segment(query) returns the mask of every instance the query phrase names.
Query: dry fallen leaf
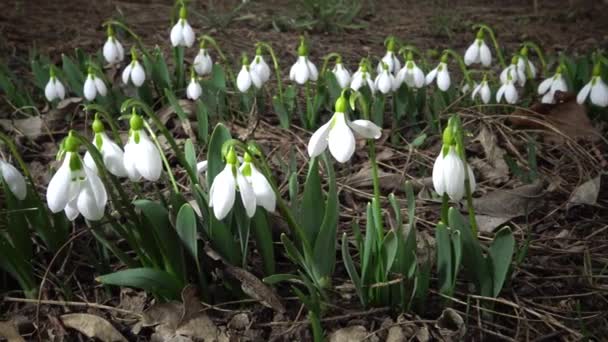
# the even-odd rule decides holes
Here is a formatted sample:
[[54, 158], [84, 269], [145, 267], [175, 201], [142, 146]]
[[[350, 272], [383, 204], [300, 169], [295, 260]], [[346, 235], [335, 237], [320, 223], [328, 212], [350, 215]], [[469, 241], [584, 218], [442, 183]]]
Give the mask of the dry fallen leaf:
[[562, 143], [564, 139], [563, 135], [575, 140], [585, 140], [593, 142], [598, 141], [601, 135], [593, 125], [587, 114], [587, 108], [583, 105], [579, 105], [576, 100], [576, 94], [557, 91], [555, 93], [556, 104], [549, 104], [537, 103], [532, 105], [528, 110], [517, 110], [510, 115], [509, 120], [515, 127], [526, 129], [540, 129], [546, 132], [544, 138], [545, 142], [550, 143]]
[[0, 321], [0, 338], [6, 339], [9, 342], [23, 342], [25, 341], [20, 335], [13, 321]]
[[573, 192], [569, 200], [568, 206], [570, 207], [579, 204], [593, 205], [597, 204], [597, 200], [600, 192], [601, 184], [601, 175], [594, 178], [587, 181], [576, 188]]
[[351, 326], [339, 329], [330, 334], [329, 339], [330, 342], [350, 342], [363, 341], [368, 334], [366, 328], [360, 325], [354, 325], [356, 326]]
[[445, 341], [461, 341], [466, 333], [466, 326], [464, 320], [461, 315], [457, 313], [454, 309], [450, 308], [446, 308], [438, 319], [435, 325], [441, 335]]
[[506, 182], [509, 178], [509, 169], [507, 164], [504, 159], [505, 150], [498, 146], [496, 136], [489, 128], [484, 125], [474, 141], [479, 141], [483, 149], [485, 155], [485, 159], [474, 158], [470, 161], [472, 166], [481, 173], [483, 179], [487, 180], [494, 185]]
[[60, 318], [62, 322], [66, 327], [74, 329], [80, 332], [90, 338], [96, 338], [104, 342], [127, 341], [127, 339], [121, 334], [105, 319], [95, 315], [83, 313], [74, 313], [72, 314], [66, 314], [61, 316]]
[[0, 125], [4, 130], [9, 131], [13, 131], [17, 133], [17, 135], [22, 135], [28, 138], [34, 139], [43, 134], [44, 122], [40, 116], [33, 116], [25, 119], [12, 120], [4, 119], [0, 120]]

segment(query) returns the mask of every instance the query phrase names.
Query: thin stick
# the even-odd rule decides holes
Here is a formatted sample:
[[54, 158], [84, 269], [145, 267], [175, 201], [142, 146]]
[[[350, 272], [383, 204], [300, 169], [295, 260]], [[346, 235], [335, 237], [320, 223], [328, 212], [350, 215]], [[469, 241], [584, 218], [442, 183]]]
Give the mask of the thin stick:
[[120, 313], [132, 315], [141, 319], [142, 315], [133, 311], [118, 308], [106, 305], [96, 303], [82, 302], [69, 301], [53, 300], [42, 300], [22, 298], [10, 297], [4, 297], [3, 299], [8, 302], [28, 303], [32, 303], [48, 305], [70, 306], [83, 307], [94, 308], [104, 310], [115, 311]]

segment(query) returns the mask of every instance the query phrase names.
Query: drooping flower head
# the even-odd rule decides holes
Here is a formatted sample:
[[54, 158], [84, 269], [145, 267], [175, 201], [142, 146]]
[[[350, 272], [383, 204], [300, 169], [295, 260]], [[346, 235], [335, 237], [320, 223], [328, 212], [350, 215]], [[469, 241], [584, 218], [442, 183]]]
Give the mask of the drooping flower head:
[[105, 96], [107, 95], [107, 88], [103, 80], [98, 76], [97, 76], [95, 71], [93, 67], [88, 67], [88, 74], [84, 84], [83, 90], [84, 96], [88, 101], [93, 101], [98, 95]]
[[387, 94], [393, 91], [397, 90], [400, 84], [397, 81], [393, 74], [389, 72], [388, 64], [383, 63], [384, 69], [378, 74], [374, 82], [375, 88], [379, 90], [383, 94]]
[[608, 106], [608, 87], [601, 77], [601, 65], [598, 61], [594, 67], [591, 80], [580, 90], [577, 96], [577, 102], [582, 105], [586, 100], [589, 96], [591, 103], [597, 106], [604, 107]]
[[186, 91], [187, 98], [193, 101], [196, 101], [202, 94], [202, 88], [198, 80], [195, 72], [193, 67], [191, 71], [190, 83], [188, 85]]
[[367, 139], [379, 139], [382, 133], [380, 128], [372, 122], [368, 120], [361, 120], [349, 121], [346, 116], [347, 106], [347, 101], [343, 94], [337, 100], [335, 106], [335, 112], [329, 121], [313, 133], [308, 145], [308, 152], [310, 157], [315, 157], [319, 155], [328, 148], [333, 157], [340, 163], [344, 163], [351, 158], [355, 150], [355, 139], [353, 131]]
[[124, 166], [128, 176], [131, 181], [139, 181], [142, 177], [147, 180], [152, 181], [156, 181], [160, 178], [162, 167], [160, 152], [148, 136], [144, 129], [144, 120], [133, 110], [130, 121], [129, 139], [124, 148]]
[[[443, 133], [443, 145], [441, 150], [433, 165], [432, 175], [433, 185], [436, 192], [441, 196], [447, 195], [451, 199], [455, 201], [461, 200], [465, 194], [465, 164], [460, 156], [464, 155], [462, 146], [458, 146], [455, 134], [461, 134], [453, 131], [460, 129], [455, 123], [448, 123]], [[471, 193], [475, 190], [476, 183], [472, 169], [471, 169], [467, 162], [466, 169], [468, 174], [469, 186]], [[455, 120], [450, 119], [451, 122], [455, 122]]]
[[505, 81], [498, 90], [496, 95], [496, 99], [497, 103], [500, 103], [503, 97], [508, 104], [515, 104], [518, 100], [518, 93], [512, 76], [513, 70], [510, 70]]
[[[126, 177], [127, 173], [124, 164], [124, 153], [120, 147], [106, 134], [104, 126], [98, 115], [96, 115], [92, 125], [92, 129], [94, 134], [93, 144], [101, 154], [105, 168], [112, 174], [118, 177]], [[84, 158], [84, 162], [86, 166], [97, 173], [97, 166], [89, 151], [86, 151]]]
[[115, 35], [112, 25], [108, 25], [107, 30], [107, 39], [102, 49], [103, 55], [107, 63], [111, 64], [109, 65], [117, 64], [123, 61], [124, 57], [124, 49], [122, 45]]
[[240, 92], [245, 93], [250, 89], [252, 85], [257, 89], [261, 88], [263, 84], [262, 79], [254, 69], [250, 67], [248, 59], [246, 55], [243, 55], [242, 60], [242, 66], [236, 80], [237, 86]]
[[140, 87], [144, 82], [146, 78], [145, 71], [141, 64], [139, 63], [137, 53], [134, 47], [131, 50], [132, 61], [127, 65], [123, 71], [122, 76], [122, 81], [126, 86], [130, 80], [132, 84], [136, 87]]
[[555, 74], [551, 77], [546, 79], [539, 84], [538, 89], [538, 94], [543, 96], [540, 102], [550, 104], [555, 103], [555, 99], [554, 96], [556, 91], [568, 92], [568, 88], [567, 84], [562, 74], [563, 67], [561, 64], [557, 69]]
[[81, 214], [88, 220], [94, 221], [99, 220], [103, 217], [107, 200], [107, 195], [105, 187], [96, 173], [83, 163], [78, 152], [79, 142], [71, 133], [63, 143], [63, 149], [62, 153], [64, 157], [63, 163], [52, 178], [48, 186], [46, 195], [48, 208], [54, 213], [64, 211], [69, 220], [73, 220]]
[[484, 38], [484, 31], [480, 28], [478, 32], [475, 40], [468, 48], [465, 53], [464, 57], [464, 61], [467, 66], [469, 66], [472, 64], [480, 64], [486, 67], [490, 66], [492, 61], [492, 57], [491, 52], [489, 48], [486, 44]]
[[529, 60], [528, 53], [528, 46], [523, 46], [519, 54], [517, 63], [517, 67], [518, 83], [520, 86], [524, 86], [528, 78], [532, 79], [536, 79], [537, 72], [536, 68], [533, 63]]
[[378, 74], [379, 74], [384, 70], [383, 63], [387, 65], [389, 73], [395, 75], [401, 68], [401, 64], [396, 54], [396, 45], [395, 38], [391, 36], [386, 39], [385, 44], [387, 49], [386, 53], [378, 64], [376, 69]]
[[57, 79], [54, 65], [50, 65], [49, 74], [50, 75], [49, 80], [45, 87], [45, 96], [49, 102], [51, 102], [57, 99], [62, 100], [65, 98], [65, 89], [62, 83]]
[[373, 95], [376, 90], [373, 77], [368, 70], [368, 64], [366, 59], [362, 59], [360, 63], [357, 71], [353, 74], [351, 83], [350, 84], [350, 88], [358, 92], [360, 88], [367, 86]]
[[398, 73], [396, 77], [397, 83], [400, 85], [404, 83], [410, 88], [414, 88], [418, 89], [422, 88], [425, 84], [425, 77], [424, 73], [416, 64], [413, 59], [413, 55], [411, 51], [409, 51], [407, 57], [405, 64]]
[[191, 47], [195, 40], [195, 34], [192, 28], [189, 24], [187, 20], [187, 12], [186, 7], [182, 4], [179, 14], [179, 18], [177, 22], [171, 30], [170, 35], [170, 39], [173, 46], [174, 47], [180, 46]]
[[517, 82], [520, 86], [524, 86], [526, 82], [527, 77], [526, 79], [525, 64], [523, 69], [519, 67], [519, 62], [521, 58], [515, 54], [512, 59], [510, 64], [505, 68], [502, 71], [499, 78], [501, 83], [503, 84], [507, 83], [508, 78], [510, 77], [513, 83]]
[[309, 81], [316, 81], [318, 77], [318, 71], [316, 67], [309, 59], [309, 50], [306, 43], [304, 37], [300, 37], [300, 44], [298, 48], [298, 58], [294, 65], [291, 67], [289, 76], [291, 81], [294, 81], [299, 84], [302, 85]]
[[269, 80], [271, 72], [270, 68], [264, 59], [262, 51], [262, 46], [258, 45], [256, 49], [256, 54], [254, 58], [249, 67], [253, 72], [257, 73], [262, 82], [262, 84], [265, 83]]
[[337, 82], [341, 89], [343, 89], [348, 88], [351, 83], [351, 75], [349, 70], [343, 65], [341, 56], [336, 59], [335, 67], [332, 70], [333, 75], [334, 75]]
[[233, 207], [235, 202], [237, 189], [239, 191], [242, 203], [248, 217], [253, 217], [255, 213], [257, 202], [254, 190], [250, 182], [245, 177], [238, 166], [238, 159], [232, 146], [226, 155], [226, 166], [213, 180], [209, 193], [209, 207], [213, 208], [214, 216], [219, 220], [224, 219]]
[[0, 183], [3, 183], [6, 188], [19, 200], [25, 200], [27, 193], [27, 188], [25, 180], [22, 174], [12, 165], [3, 160], [0, 160]]
[[262, 207], [269, 212], [274, 212], [276, 208], [276, 195], [268, 180], [256, 167], [253, 162], [253, 160], [249, 153], [245, 153], [243, 159], [243, 163], [240, 168], [240, 171], [252, 188], [256, 198], [256, 204]]
[[212, 71], [213, 66], [213, 62], [206, 48], [206, 40], [202, 40], [200, 44], [200, 48], [198, 53], [194, 60], [193, 65], [194, 69], [199, 76], [204, 76], [210, 74]]
[[446, 53], [441, 58], [440, 62], [437, 67], [429, 72], [426, 76], [426, 84], [428, 85], [432, 83], [436, 78], [436, 83], [438, 87], [441, 91], [447, 91], [451, 84], [451, 79], [448, 70], [447, 60], [448, 56]]

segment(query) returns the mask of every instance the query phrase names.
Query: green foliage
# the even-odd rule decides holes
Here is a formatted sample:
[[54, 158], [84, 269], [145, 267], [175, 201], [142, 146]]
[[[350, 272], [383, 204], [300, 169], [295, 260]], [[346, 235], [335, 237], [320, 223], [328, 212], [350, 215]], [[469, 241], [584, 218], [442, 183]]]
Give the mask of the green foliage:
[[274, 29], [281, 31], [285, 26], [295, 29], [302, 29], [326, 32], [335, 32], [347, 29], [359, 29], [368, 26], [360, 20], [364, 4], [364, 0], [340, 0], [334, 1], [312, 0], [293, 0], [297, 9], [298, 16], [290, 20], [283, 18], [275, 18], [273, 22]]

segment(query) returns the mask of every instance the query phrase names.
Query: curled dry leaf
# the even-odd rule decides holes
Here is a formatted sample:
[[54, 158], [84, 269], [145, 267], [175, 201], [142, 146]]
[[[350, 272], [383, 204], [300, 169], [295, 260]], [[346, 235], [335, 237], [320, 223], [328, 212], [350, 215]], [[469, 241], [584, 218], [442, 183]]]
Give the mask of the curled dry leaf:
[[44, 126], [44, 120], [39, 116], [33, 116], [28, 118], [24, 119], [13, 120], [5, 119], [0, 120], [0, 126], [5, 130], [9, 132], [15, 132], [19, 136], [24, 136], [33, 140], [43, 134]]
[[466, 333], [466, 326], [464, 320], [461, 315], [457, 313], [454, 309], [450, 308], [446, 308], [438, 319], [435, 325], [441, 335], [445, 341], [461, 341]]
[[96, 338], [104, 342], [127, 341], [127, 339], [119, 332], [105, 319], [95, 315], [82, 313], [75, 313], [71, 314], [66, 314], [61, 316], [60, 318], [63, 324], [67, 327], [78, 331], [90, 338]]
[[594, 178], [587, 181], [576, 188], [573, 192], [569, 200], [568, 207], [580, 204], [593, 205], [597, 204], [597, 200], [600, 192], [601, 184], [601, 175]]
[[339, 329], [330, 334], [329, 339], [330, 342], [350, 342], [363, 341], [367, 337], [368, 333], [365, 327], [361, 325], [354, 325], [356, 326], [351, 326]]
[[494, 185], [504, 183], [509, 180], [509, 169], [504, 159], [505, 150], [498, 146], [496, 136], [485, 124], [481, 129], [479, 135], [473, 140], [479, 142], [483, 149], [485, 155], [485, 159], [474, 158], [470, 161], [472, 166], [481, 173], [483, 179], [487, 180]]
[[601, 136], [597, 129], [593, 126], [588, 116], [586, 107], [577, 103], [575, 93], [556, 91], [555, 95], [556, 103], [552, 104], [535, 103], [527, 110], [519, 109], [510, 114], [509, 122], [516, 127], [524, 129], [540, 129], [545, 131], [544, 140], [548, 143], [564, 143], [564, 136], [577, 140], [585, 140], [593, 142], [598, 141]]
[[20, 335], [13, 321], [12, 320], [10, 321], [0, 321], [0, 338], [5, 339], [9, 342], [23, 342], [25, 341]]

